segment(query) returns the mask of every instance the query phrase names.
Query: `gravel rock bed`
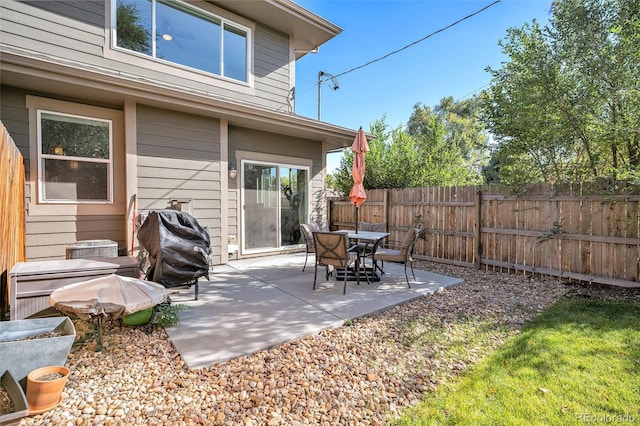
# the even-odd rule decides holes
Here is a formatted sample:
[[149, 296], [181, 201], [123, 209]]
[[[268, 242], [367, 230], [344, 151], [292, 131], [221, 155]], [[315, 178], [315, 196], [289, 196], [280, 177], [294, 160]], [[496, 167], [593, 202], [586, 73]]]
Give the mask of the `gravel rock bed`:
[[[207, 368], [189, 371], [161, 327], [122, 327], [116, 322], [103, 324], [105, 351], [94, 352], [95, 342], [74, 346], [67, 362], [71, 374], [59, 406], [49, 412], [23, 419], [22, 425], [135, 425], [140, 424], [215, 425], [382, 425], [397, 417], [403, 410], [419, 401], [423, 393], [432, 391], [483, 358], [510, 337], [539, 312], [563, 296], [589, 297], [640, 303], [640, 290], [562, 283], [558, 281], [418, 261], [417, 268], [463, 278], [465, 283], [369, 317], [357, 319], [343, 326]], [[480, 330], [489, 331], [489, 338], [477, 339]], [[76, 322], [77, 331], [80, 336], [86, 323]]]

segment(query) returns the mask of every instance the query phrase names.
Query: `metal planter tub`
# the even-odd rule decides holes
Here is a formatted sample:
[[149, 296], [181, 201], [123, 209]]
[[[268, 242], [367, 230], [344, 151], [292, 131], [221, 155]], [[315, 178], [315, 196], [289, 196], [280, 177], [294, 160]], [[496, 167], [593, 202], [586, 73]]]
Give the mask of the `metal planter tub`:
[[0, 426], [15, 425], [19, 425], [22, 418], [27, 416], [29, 413], [28, 405], [25, 394], [17, 381], [8, 370], [5, 370], [0, 378], [0, 383], [11, 401], [13, 407], [13, 411], [8, 413], [0, 413]]
[[44, 366], [64, 366], [67, 358], [76, 336], [75, 328], [71, 320], [67, 317], [57, 317], [53, 318], [32, 319], [0, 322], [0, 360], [2, 360], [3, 368], [8, 370], [24, 389], [26, 388], [26, 377], [31, 371]]

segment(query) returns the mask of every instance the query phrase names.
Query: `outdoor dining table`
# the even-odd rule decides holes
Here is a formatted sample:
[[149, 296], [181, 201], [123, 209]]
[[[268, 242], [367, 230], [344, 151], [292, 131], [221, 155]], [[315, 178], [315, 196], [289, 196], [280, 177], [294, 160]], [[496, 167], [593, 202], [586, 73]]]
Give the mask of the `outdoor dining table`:
[[[389, 237], [390, 233], [384, 232], [365, 231], [345, 230], [339, 230], [338, 232], [343, 232], [348, 234], [349, 239], [358, 244], [358, 255], [364, 257], [367, 251], [375, 251], [376, 247], [386, 238]], [[373, 281], [380, 281], [380, 277], [375, 270], [375, 264], [368, 268], [363, 261], [363, 266], [360, 272], [365, 274], [365, 276], [368, 282]], [[348, 275], [347, 280], [351, 281], [356, 280], [356, 274], [354, 273]], [[357, 267], [360, 268], [360, 261], [359, 259]]]

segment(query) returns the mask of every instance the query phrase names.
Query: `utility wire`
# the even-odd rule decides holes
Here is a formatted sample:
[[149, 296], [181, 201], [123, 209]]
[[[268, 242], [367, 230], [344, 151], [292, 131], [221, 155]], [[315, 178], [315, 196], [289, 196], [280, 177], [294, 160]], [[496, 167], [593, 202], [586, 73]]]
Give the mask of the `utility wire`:
[[476, 93], [491, 85], [491, 83], [488, 83], [462, 96], [455, 99], [456, 102], [459, 101], [463, 100], [468, 97], [475, 94]]
[[495, 0], [494, 2], [462, 18], [456, 21], [429, 34], [424, 37], [405, 46], [401, 48], [391, 52], [383, 56], [356, 67], [335, 75], [336, 78], [341, 76], [352, 72], [370, 65], [409, 48], [437, 34], [457, 25], [466, 20], [484, 11], [502, 1], [503, 0]]
[[[454, 22], [431, 33], [422, 38], [402, 47], [383, 56], [368, 62], [364, 64], [353, 68], [335, 75], [333, 76], [336, 78], [341, 76], [363, 68], [409, 48], [437, 34], [455, 26], [468, 19], [479, 14], [502, 1], [503, 0], [495, 0], [494, 2]], [[317, 83], [314, 83], [306, 89], [295, 95], [298, 99], [315, 87]], [[463, 98], [476, 92], [475, 91], [471, 93], [464, 96]], [[483, 88], [476, 89], [476, 91], [482, 89]], [[281, 106], [278, 110], [282, 108]]]

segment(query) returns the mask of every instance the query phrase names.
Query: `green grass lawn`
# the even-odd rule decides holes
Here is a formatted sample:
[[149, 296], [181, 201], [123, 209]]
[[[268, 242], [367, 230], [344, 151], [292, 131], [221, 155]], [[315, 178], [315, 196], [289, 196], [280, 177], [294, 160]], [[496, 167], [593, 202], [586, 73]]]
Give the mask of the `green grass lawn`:
[[591, 423], [640, 424], [640, 306], [631, 304], [594, 301], [583, 299], [567, 299], [554, 304], [529, 324], [516, 336], [483, 361], [453, 381], [437, 388], [435, 392], [426, 395], [420, 404], [408, 410], [400, 420], [399, 425], [429, 425], [433, 424], [478, 425], [561, 425]]

